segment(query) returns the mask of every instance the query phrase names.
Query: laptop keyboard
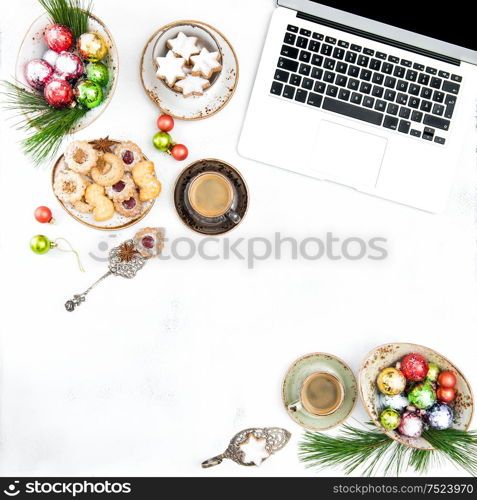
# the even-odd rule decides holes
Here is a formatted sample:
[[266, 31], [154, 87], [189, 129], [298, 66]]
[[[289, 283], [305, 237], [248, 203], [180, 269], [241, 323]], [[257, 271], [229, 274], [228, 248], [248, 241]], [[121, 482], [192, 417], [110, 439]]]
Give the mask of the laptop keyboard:
[[449, 130], [462, 80], [461, 76], [429, 67], [341, 40], [292, 25], [288, 25], [270, 92], [275, 95], [362, 121], [439, 144], [445, 144], [445, 133]]

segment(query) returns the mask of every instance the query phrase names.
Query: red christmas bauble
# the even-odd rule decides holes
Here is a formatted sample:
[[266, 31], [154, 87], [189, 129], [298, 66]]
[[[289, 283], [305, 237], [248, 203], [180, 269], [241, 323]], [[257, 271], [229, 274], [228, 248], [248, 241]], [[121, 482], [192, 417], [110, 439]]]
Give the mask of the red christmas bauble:
[[174, 119], [170, 116], [165, 114], [158, 117], [157, 122], [157, 126], [161, 131], [168, 132], [172, 130], [174, 126]]
[[450, 387], [439, 387], [436, 392], [437, 399], [442, 402], [447, 403], [448, 403], [452, 402], [455, 398], [455, 392], [454, 388]]
[[425, 379], [429, 368], [428, 363], [424, 357], [416, 353], [412, 353], [407, 355], [402, 359], [401, 364], [401, 370], [402, 372], [408, 380], [416, 381], [420, 381]]
[[439, 374], [437, 381], [438, 385], [442, 387], [449, 388], [453, 388], [456, 384], [457, 380], [455, 375], [453, 372], [449, 371], [444, 371]]
[[38, 206], [34, 212], [34, 216], [37, 221], [41, 223], [48, 223], [52, 222], [53, 219], [51, 210], [48, 207], [44, 206]]
[[55, 77], [68, 80], [72, 80], [76, 79], [83, 74], [84, 70], [84, 66], [82, 60], [76, 55], [66, 51], [62, 51], [58, 56], [56, 60], [55, 69]]
[[66, 26], [59, 24], [52, 24], [47, 27], [45, 31], [44, 38], [45, 42], [50, 49], [58, 53], [66, 51], [71, 48], [74, 42], [74, 36], [71, 30]]
[[186, 159], [188, 155], [188, 150], [186, 146], [182, 144], [175, 144], [171, 150], [171, 155], [178, 161], [182, 161]]
[[44, 96], [47, 101], [52, 107], [59, 108], [64, 108], [68, 107], [71, 103], [74, 95], [73, 90], [70, 84], [66, 81], [58, 78], [54, 78], [47, 83], [44, 89]]

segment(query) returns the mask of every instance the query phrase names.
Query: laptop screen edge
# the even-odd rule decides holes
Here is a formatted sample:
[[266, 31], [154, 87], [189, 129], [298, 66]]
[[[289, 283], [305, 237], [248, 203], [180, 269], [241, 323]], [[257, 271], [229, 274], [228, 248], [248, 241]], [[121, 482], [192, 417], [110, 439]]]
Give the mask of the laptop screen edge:
[[477, 51], [472, 50], [403, 29], [399, 28], [377, 21], [363, 17], [307, 0], [277, 0], [277, 5], [299, 11], [344, 25], [348, 26], [389, 39], [397, 40], [403, 43], [431, 52], [442, 55], [475, 65], [477, 65]]

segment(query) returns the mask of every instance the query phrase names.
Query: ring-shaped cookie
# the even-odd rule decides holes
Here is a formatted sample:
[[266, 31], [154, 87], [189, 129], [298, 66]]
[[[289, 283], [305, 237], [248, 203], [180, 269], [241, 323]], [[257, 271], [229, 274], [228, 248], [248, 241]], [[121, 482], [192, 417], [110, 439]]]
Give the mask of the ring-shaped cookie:
[[69, 170], [71, 171], [66, 171], [60, 172], [56, 175], [53, 187], [55, 193], [63, 202], [74, 203], [82, 198], [85, 192], [87, 185], [87, 183], [81, 175], [76, 172]]
[[115, 155], [111, 153], [104, 153], [98, 161], [98, 165], [91, 169], [91, 176], [95, 183], [105, 187], [107, 186], [111, 186], [121, 180], [124, 174], [124, 167], [122, 161]]

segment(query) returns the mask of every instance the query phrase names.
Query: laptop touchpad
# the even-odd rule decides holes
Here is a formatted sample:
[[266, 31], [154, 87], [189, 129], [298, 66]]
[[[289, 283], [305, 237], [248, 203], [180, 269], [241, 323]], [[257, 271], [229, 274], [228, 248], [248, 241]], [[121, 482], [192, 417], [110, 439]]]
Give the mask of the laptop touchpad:
[[312, 169], [318, 175], [322, 173], [321, 177], [352, 185], [374, 187], [377, 182], [387, 144], [387, 139], [383, 137], [331, 122], [323, 120], [320, 124], [310, 163]]

